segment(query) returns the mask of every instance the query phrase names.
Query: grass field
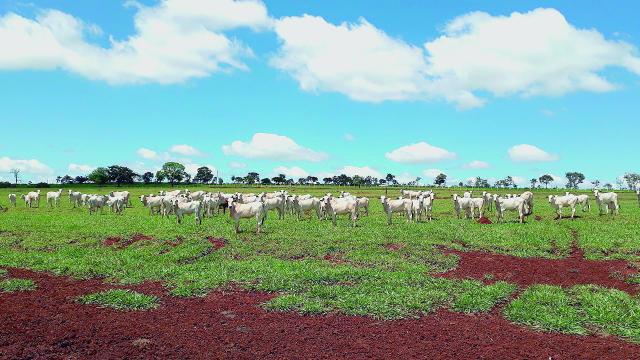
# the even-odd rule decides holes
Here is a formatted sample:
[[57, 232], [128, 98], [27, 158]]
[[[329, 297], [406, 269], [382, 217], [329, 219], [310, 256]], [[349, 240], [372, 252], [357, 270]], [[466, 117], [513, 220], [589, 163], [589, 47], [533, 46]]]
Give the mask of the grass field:
[[[156, 192], [160, 187], [131, 187], [134, 206], [120, 216], [106, 212], [101, 215], [89, 215], [87, 209], [73, 209], [65, 196], [60, 208], [49, 209], [43, 200], [39, 209], [27, 209], [20, 200], [18, 206], [0, 214], [0, 267], [24, 268], [81, 278], [99, 277], [116, 284], [136, 284], [147, 280], [162, 281], [173, 296], [184, 297], [202, 296], [217, 288], [234, 287], [278, 293], [276, 297], [262, 305], [269, 310], [318, 314], [335, 312], [386, 319], [416, 317], [443, 308], [465, 313], [488, 312], [498, 306], [508, 320], [544, 331], [555, 331], [573, 334], [603, 333], [640, 343], [640, 301], [637, 296], [618, 290], [586, 285], [567, 288], [547, 285], [535, 285], [525, 289], [503, 281], [492, 282], [492, 273], [481, 279], [453, 279], [436, 276], [458, 266], [458, 257], [443, 250], [477, 250], [520, 257], [555, 259], [569, 256], [575, 244], [589, 260], [622, 259], [632, 268], [640, 264], [640, 211], [635, 193], [620, 192], [621, 214], [615, 217], [599, 215], [594, 201], [590, 213], [578, 212], [579, 219], [556, 221], [545, 196], [562, 190], [536, 190], [534, 213], [540, 220], [529, 217], [524, 225], [517, 223], [514, 213], [507, 213], [508, 223], [485, 225], [455, 217], [450, 196], [454, 191], [447, 189], [437, 190], [433, 222], [410, 223], [395, 215], [393, 225], [387, 226], [378, 197], [386, 192], [384, 188], [349, 188], [351, 193], [372, 198], [371, 215], [360, 218], [355, 229], [344, 216], [335, 228], [328, 222], [311, 218], [298, 221], [291, 215], [280, 221], [274, 213], [269, 215], [263, 233], [255, 235], [255, 220], [242, 220], [240, 234], [234, 234], [232, 220], [222, 214], [204, 220], [198, 227], [190, 217], [180, 226], [173, 217], [150, 216], [137, 199], [139, 194]], [[153, 301], [141, 297], [134, 299], [119, 293], [87, 298], [99, 303], [132, 301], [134, 309], [139, 299], [143, 305], [155, 306]], [[328, 192], [338, 193], [340, 188], [318, 187], [291, 187], [288, 192], [319, 195]], [[193, 186], [190, 190], [261, 192], [261, 188], [206, 188]], [[76, 188], [84, 193], [106, 193], [116, 188]], [[7, 206], [7, 195], [16, 189], [0, 189], [0, 204]], [[388, 188], [389, 196], [397, 196], [400, 189]], [[638, 277], [629, 277], [624, 281], [637, 282]], [[495, 221], [495, 213], [487, 216]]]

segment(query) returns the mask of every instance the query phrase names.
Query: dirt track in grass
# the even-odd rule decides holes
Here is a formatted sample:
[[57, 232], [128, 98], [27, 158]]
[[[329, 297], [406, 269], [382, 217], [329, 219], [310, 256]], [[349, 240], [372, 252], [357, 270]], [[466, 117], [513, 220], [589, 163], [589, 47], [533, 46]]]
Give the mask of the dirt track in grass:
[[447, 272], [433, 275], [439, 277], [463, 279], [470, 278], [490, 283], [500, 280], [516, 284], [522, 288], [535, 284], [548, 284], [566, 287], [581, 284], [595, 284], [600, 286], [622, 290], [634, 295], [638, 293], [638, 286], [625, 282], [626, 278], [639, 272], [623, 260], [585, 260], [583, 251], [574, 244], [571, 253], [568, 257], [560, 259], [525, 258], [479, 251], [463, 251], [444, 249], [444, 253], [457, 255], [460, 259], [457, 267]]
[[479, 315], [465, 315], [442, 310], [419, 319], [392, 321], [378, 321], [374, 319], [339, 315], [303, 316], [293, 313], [277, 313], [264, 311], [259, 305], [273, 295], [241, 291], [214, 292], [203, 298], [177, 298], [169, 296], [159, 283], [147, 283], [129, 288], [161, 297], [161, 304], [157, 309], [137, 312], [122, 312], [74, 302], [78, 296], [115, 287], [96, 280], [77, 280], [24, 270], [10, 269], [10, 276], [33, 279], [39, 287], [35, 291], [0, 295], [0, 358], [68, 358], [73, 359], [96, 358], [179, 358], [190, 359], [213, 358], [245, 359], [266, 358], [398, 358], [461, 359], [493, 358], [570, 359], [636, 358], [640, 347], [611, 337], [579, 336], [540, 333], [510, 323], [495, 312]]

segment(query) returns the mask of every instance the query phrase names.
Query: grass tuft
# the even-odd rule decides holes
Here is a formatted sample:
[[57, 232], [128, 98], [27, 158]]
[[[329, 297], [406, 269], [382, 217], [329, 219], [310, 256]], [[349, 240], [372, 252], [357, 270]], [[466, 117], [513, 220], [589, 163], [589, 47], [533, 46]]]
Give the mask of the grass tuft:
[[0, 291], [9, 293], [23, 291], [31, 291], [36, 289], [37, 285], [33, 281], [28, 279], [24, 279], [10, 278], [11, 279], [0, 280]]
[[144, 310], [156, 308], [158, 305], [158, 298], [154, 296], [144, 294], [129, 290], [117, 289], [111, 289], [103, 292], [85, 295], [77, 299], [84, 304], [94, 304], [105, 307], [121, 310]]

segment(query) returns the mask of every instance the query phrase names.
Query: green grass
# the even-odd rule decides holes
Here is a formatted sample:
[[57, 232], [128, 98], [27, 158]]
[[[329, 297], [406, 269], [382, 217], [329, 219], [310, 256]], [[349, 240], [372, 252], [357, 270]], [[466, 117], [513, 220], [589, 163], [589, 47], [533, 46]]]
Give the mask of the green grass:
[[0, 292], [12, 293], [13, 292], [30, 291], [35, 290], [37, 286], [32, 280], [26, 279], [9, 278], [9, 279], [0, 280]]
[[129, 290], [117, 289], [111, 289], [103, 292], [85, 295], [79, 298], [78, 301], [84, 304], [93, 304], [119, 310], [144, 310], [156, 308], [158, 305], [158, 298], [154, 296], [144, 294]]
[[4, 278], [4, 277], [8, 276], [8, 271], [4, 269], [0, 269], [0, 278]]
[[640, 342], [640, 299], [625, 292], [614, 289], [608, 289], [593, 285], [581, 285], [566, 289], [555, 286], [537, 285], [526, 290], [521, 296], [506, 307], [505, 314], [510, 320], [545, 331], [555, 331], [572, 334], [600, 333], [619, 336], [635, 342]]
[[[173, 296], [202, 296], [214, 289], [231, 286], [277, 293], [277, 297], [264, 305], [267, 309], [315, 314], [334, 312], [388, 319], [418, 316], [443, 307], [464, 313], [486, 312], [508, 299], [515, 289], [513, 285], [500, 282], [487, 286], [478, 281], [443, 279], [431, 275], [457, 267], [458, 256], [443, 254], [439, 247], [467, 250], [480, 250], [523, 257], [559, 258], [570, 254], [574, 231], [578, 234], [578, 244], [589, 258], [640, 261], [640, 213], [634, 193], [620, 193], [622, 212], [618, 217], [598, 216], [595, 206], [591, 213], [579, 213], [581, 219], [556, 221], [545, 197], [561, 190], [535, 191], [535, 214], [542, 217], [541, 222], [529, 217], [526, 224], [517, 224], [513, 213], [507, 214], [508, 223], [485, 225], [455, 218], [450, 197], [454, 190], [437, 189], [433, 222], [407, 223], [402, 216], [394, 216], [393, 225], [387, 226], [378, 197], [386, 193], [384, 188], [349, 188], [350, 193], [371, 198], [370, 216], [359, 219], [357, 228], [351, 228], [346, 218], [340, 217], [336, 229], [329, 222], [306, 218], [299, 222], [289, 215], [282, 221], [270, 213], [262, 234], [255, 235], [255, 220], [241, 221], [242, 234], [234, 234], [232, 219], [221, 214], [204, 220], [201, 226], [195, 225], [191, 217], [180, 226], [174, 218], [151, 217], [136, 198], [141, 194], [157, 192], [161, 187], [132, 187], [133, 208], [127, 208], [122, 216], [111, 214], [89, 215], [87, 209], [72, 209], [65, 197], [60, 208], [27, 209], [21, 204], [0, 215], [0, 266], [24, 268], [81, 278], [106, 278], [107, 283], [134, 284], [149, 280], [163, 282]], [[584, 333], [586, 329], [573, 312], [577, 298], [555, 290], [533, 292], [544, 302], [525, 301], [531, 292], [527, 291], [508, 306], [509, 312], [517, 321], [543, 330]], [[106, 237], [130, 238], [134, 234], [153, 236], [152, 240], [138, 242], [123, 248], [103, 246]], [[290, 193], [321, 195], [327, 192], [339, 193], [340, 187], [288, 187]], [[191, 190], [259, 192], [276, 188], [210, 188], [193, 186]], [[228, 239], [226, 247], [212, 251], [208, 236]], [[115, 187], [95, 188], [75, 188], [85, 193], [107, 193]], [[0, 199], [6, 199], [9, 192], [21, 193], [15, 189], [0, 189]], [[388, 196], [397, 196], [399, 189], [389, 188]], [[402, 244], [393, 251], [386, 248], [390, 244]], [[494, 212], [487, 215], [495, 221]]]

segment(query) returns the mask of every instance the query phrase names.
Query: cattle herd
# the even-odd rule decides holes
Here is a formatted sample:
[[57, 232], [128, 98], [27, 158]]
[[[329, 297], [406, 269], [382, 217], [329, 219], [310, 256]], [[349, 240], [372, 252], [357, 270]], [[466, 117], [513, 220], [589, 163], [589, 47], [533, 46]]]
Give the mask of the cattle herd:
[[[175, 215], [177, 222], [182, 223], [184, 215], [193, 215], [197, 225], [201, 224], [203, 217], [210, 217], [228, 209], [230, 216], [235, 222], [235, 232], [239, 231], [240, 219], [253, 218], [257, 220], [257, 232], [260, 232], [269, 211], [276, 211], [279, 219], [284, 219], [285, 214], [296, 216], [299, 221], [306, 213], [315, 212], [318, 219], [331, 220], [335, 227], [337, 215], [347, 215], [354, 227], [361, 214], [369, 215], [369, 198], [355, 196], [343, 191], [337, 197], [329, 193], [321, 197], [290, 194], [284, 190], [267, 193], [230, 193], [181, 190], [175, 190], [140, 196], [141, 204], [148, 209], [150, 215], [159, 215], [164, 217]], [[506, 211], [511, 211], [517, 214], [519, 222], [523, 223], [526, 216], [533, 214], [533, 193], [529, 191], [519, 194], [498, 195], [483, 191], [481, 197], [473, 197], [473, 191], [467, 191], [461, 196], [452, 194], [453, 206], [458, 218], [464, 216], [469, 219], [482, 218], [486, 212], [495, 210], [499, 222], [503, 222]], [[392, 224], [392, 214], [397, 213], [405, 214], [407, 221], [432, 220], [433, 204], [436, 198], [432, 190], [423, 191], [401, 190], [399, 198], [393, 199], [381, 195], [380, 200], [389, 225]], [[112, 213], [122, 214], [126, 208], [132, 206], [129, 191], [110, 192], [106, 195], [89, 194], [68, 190], [69, 203], [74, 207], [87, 207], [89, 214], [102, 213], [104, 208], [109, 208]], [[590, 210], [589, 195], [575, 195], [567, 192], [563, 195], [548, 195], [548, 202], [556, 213], [556, 219], [562, 219], [564, 207], [570, 209], [573, 220], [577, 208], [581, 206], [583, 211]], [[602, 193], [596, 188], [592, 194], [601, 214], [618, 214], [620, 208], [617, 194], [613, 192]], [[27, 207], [39, 207], [41, 192], [37, 190], [21, 195]], [[63, 190], [46, 192], [46, 202], [49, 207], [59, 207]], [[9, 201], [15, 208], [17, 199], [16, 194], [9, 194]], [[640, 189], [636, 193], [640, 207]]]

